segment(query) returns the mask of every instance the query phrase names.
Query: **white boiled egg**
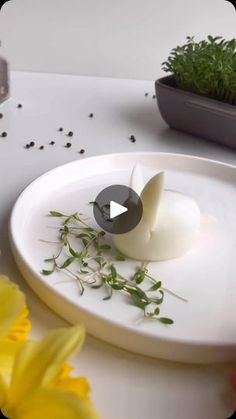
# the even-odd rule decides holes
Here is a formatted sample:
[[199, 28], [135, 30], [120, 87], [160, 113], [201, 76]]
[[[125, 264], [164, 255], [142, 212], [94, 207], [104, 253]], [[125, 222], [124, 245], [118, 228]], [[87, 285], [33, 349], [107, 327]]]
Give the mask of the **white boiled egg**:
[[143, 183], [140, 173], [140, 168], [136, 167], [133, 172], [131, 178], [131, 188], [140, 194], [143, 206], [143, 216], [136, 228], [126, 234], [114, 235], [113, 240], [117, 249], [125, 255], [134, 259], [148, 261], [160, 261], [179, 257], [186, 253], [193, 245], [201, 223], [201, 215], [200, 210], [196, 202], [191, 198], [179, 192], [168, 190], [164, 190], [164, 173], [160, 173], [152, 178], [143, 189]]

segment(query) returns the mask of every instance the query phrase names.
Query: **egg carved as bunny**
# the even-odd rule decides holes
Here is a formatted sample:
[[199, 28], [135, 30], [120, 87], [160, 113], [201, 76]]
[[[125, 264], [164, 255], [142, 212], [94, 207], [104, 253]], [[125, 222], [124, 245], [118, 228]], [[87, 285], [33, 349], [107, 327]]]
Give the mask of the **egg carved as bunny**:
[[140, 167], [136, 166], [132, 173], [130, 187], [141, 196], [143, 207], [143, 215], [139, 224], [131, 231], [127, 233], [113, 236], [113, 242], [117, 249], [125, 255], [133, 259], [145, 261], [159, 261], [171, 259], [179, 257], [185, 254], [193, 245], [200, 227], [201, 221], [201, 215], [199, 207], [195, 201], [189, 197], [178, 192], [164, 189], [164, 173], [162, 172], [156, 175], [145, 185]]

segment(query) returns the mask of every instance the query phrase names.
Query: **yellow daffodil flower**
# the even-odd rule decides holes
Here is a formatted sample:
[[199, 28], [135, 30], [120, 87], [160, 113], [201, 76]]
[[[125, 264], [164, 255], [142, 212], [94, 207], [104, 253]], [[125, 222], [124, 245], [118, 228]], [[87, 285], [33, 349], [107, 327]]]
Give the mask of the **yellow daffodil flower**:
[[[11, 374], [11, 379], [8, 384], [4, 383], [4, 379], [0, 379], [0, 409], [5, 417], [13, 419], [97, 419], [98, 416], [88, 396], [89, 390], [89, 386], [85, 378], [78, 378], [70, 376], [71, 368], [67, 364], [67, 360], [80, 349], [84, 339], [84, 327], [79, 325], [66, 329], [58, 329], [50, 333], [46, 338], [41, 341], [29, 341], [24, 343], [18, 351], [16, 355]], [[1, 376], [1, 365], [0, 367], [0, 378]]]
[[[15, 284], [11, 282], [6, 276], [0, 276], [0, 363], [2, 374], [4, 371], [4, 377], [9, 377], [15, 354], [23, 343], [27, 338], [31, 327], [31, 325], [28, 319], [28, 310], [25, 303], [25, 299], [24, 295]], [[1, 399], [1, 393], [0, 395], [0, 401]]]
[[8, 278], [4, 276], [0, 276], [0, 349], [3, 342], [9, 341], [10, 342], [20, 343], [27, 339], [30, 329], [31, 325], [28, 319], [28, 310], [25, 303], [25, 299], [24, 295], [15, 284], [11, 282]]
[[5, 276], [0, 275], [0, 406], [3, 399], [3, 395], [1, 391], [2, 387], [4, 387], [9, 380], [15, 356], [20, 347], [27, 338], [31, 327], [31, 325], [28, 319], [28, 310], [25, 303], [25, 299], [24, 295], [14, 283], [13, 283]]
[[85, 334], [83, 326], [77, 326], [67, 329], [59, 329], [50, 333], [43, 341], [26, 341], [30, 328], [30, 323], [28, 319], [28, 310], [25, 304], [25, 297], [18, 287], [3, 276], [0, 276], [0, 416], [12, 419], [50, 419], [97, 419], [98, 416], [89, 398], [89, 386], [85, 377], [71, 377], [72, 368], [66, 363], [68, 359], [81, 348]]

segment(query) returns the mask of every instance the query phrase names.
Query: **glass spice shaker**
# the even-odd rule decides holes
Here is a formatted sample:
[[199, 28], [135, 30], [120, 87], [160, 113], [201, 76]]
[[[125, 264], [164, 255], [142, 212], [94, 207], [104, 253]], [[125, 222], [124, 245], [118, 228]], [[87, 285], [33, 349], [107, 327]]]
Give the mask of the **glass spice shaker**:
[[0, 58], [0, 103], [1, 103], [6, 100], [9, 96], [9, 79], [8, 64], [6, 60], [1, 57]]

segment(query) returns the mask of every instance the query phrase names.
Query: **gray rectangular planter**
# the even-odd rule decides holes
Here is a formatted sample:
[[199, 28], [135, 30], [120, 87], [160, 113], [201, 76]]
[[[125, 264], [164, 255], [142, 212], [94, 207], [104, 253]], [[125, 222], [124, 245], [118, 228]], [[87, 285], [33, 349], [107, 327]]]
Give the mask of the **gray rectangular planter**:
[[185, 91], [177, 87], [173, 76], [169, 76], [157, 80], [155, 84], [156, 91], [156, 95], [160, 111], [163, 118], [169, 126], [178, 130], [232, 147], [236, 149], [236, 106]]

